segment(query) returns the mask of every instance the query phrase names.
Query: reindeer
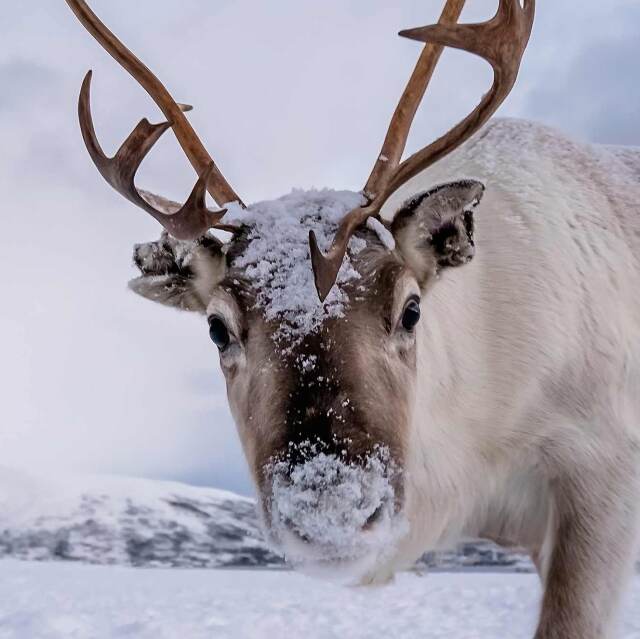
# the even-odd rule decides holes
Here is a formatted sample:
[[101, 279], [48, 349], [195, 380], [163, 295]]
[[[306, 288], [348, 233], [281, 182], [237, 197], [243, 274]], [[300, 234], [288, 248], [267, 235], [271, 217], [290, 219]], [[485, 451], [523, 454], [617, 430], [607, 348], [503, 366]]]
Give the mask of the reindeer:
[[[224, 178], [184, 116], [187, 106], [176, 103], [158, 79], [103, 25], [83, 0], [66, 0], [84, 26], [147, 91], [168, 118], [162, 125], [142, 120], [112, 159], [105, 156], [95, 136], [89, 104], [90, 71], [83, 82], [79, 103], [80, 128], [89, 152], [103, 178], [126, 198], [153, 216], [166, 229], [160, 240], [135, 247], [134, 259], [142, 274], [130, 286], [146, 299], [205, 315], [226, 381], [229, 403], [255, 483], [267, 533], [296, 565], [336, 573], [346, 571], [364, 583], [381, 582], [428, 550], [470, 535], [527, 548], [533, 557], [545, 587], [536, 639], [598, 639], [611, 636], [614, 612], [635, 552], [639, 488], [640, 384], [640, 151], [575, 143], [557, 131], [522, 120], [488, 120], [513, 88], [534, 20], [534, 0], [500, 0], [496, 17], [482, 24], [457, 24], [465, 0], [448, 0], [438, 24], [400, 33], [426, 44], [394, 114], [371, 175], [361, 193], [293, 193], [278, 201], [246, 207]], [[442, 137], [402, 161], [410, 126], [444, 45], [479, 55], [494, 67], [494, 84], [475, 109]], [[136, 188], [133, 178], [143, 158], [166, 129], [172, 129], [199, 177], [184, 205]], [[210, 229], [231, 231], [231, 240], [223, 244]], [[204, 200], [207, 191], [222, 208], [210, 209]]]

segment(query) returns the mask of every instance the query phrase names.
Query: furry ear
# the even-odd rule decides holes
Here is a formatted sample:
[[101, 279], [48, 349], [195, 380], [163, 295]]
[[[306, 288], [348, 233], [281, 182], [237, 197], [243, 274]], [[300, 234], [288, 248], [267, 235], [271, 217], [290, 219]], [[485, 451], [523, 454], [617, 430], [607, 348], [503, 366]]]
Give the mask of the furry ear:
[[141, 276], [129, 282], [129, 286], [135, 293], [155, 302], [189, 311], [204, 313], [215, 288], [225, 275], [226, 269], [226, 258], [222, 250], [223, 244], [217, 238], [206, 236], [195, 242], [177, 241], [164, 232], [159, 241], [135, 245], [133, 259], [135, 264], [141, 272]]
[[473, 211], [482, 198], [485, 186], [481, 183], [473, 180], [463, 180], [438, 186], [415, 196], [405, 202], [395, 215], [391, 227], [398, 249], [414, 271], [421, 285], [425, 283], [430, 274], [439, 272], [443, 268], [462, 265], [470, 261], [475, 253]]

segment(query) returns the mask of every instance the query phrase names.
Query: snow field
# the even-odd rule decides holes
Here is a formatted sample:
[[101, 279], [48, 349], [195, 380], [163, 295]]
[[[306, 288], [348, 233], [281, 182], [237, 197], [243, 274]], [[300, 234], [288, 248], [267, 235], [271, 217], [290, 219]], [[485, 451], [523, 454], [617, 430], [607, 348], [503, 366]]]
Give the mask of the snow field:
[[[290, 571], [146, 569], [93, 566], [51, 562], [42, 563], [7, 560], [0, 563], [0, 639], [274, 639], [278, 638], [315, 639], [426, 639], [530, 639], [533, 634], [540, 594], [537, 576], [528, 574], [400, 574], [392, 585], [373, 588], [350, 588], [311, 579]], [[640, 577], [636, 577], [623, 610], [620, 639], [640, 639]]]

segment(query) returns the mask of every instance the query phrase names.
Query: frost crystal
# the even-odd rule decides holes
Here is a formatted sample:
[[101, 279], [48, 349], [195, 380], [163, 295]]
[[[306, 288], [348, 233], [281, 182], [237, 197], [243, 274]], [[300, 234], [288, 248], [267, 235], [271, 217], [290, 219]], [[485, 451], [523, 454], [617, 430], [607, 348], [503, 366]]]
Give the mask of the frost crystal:
[[[282, 540], [288, 561], [301, 566], [311, 563], [356, 559], [372, 554], [380, 556], [393, 551], [396, 541], [407, 531], [404, 518], [394, 513], [394, 495], [393, 480], [399, 472], [392, 460], [386, 447], [378, 446], [361, 463], [349, 462], [339, 455], [319, 452], [307, 441], [299, 447], [310, 455], [308, 459], [292, 468], [288, 460], [271, 463], [266, 469], [273, 479], [272, 492], [271, 527]], [[308, 542], [302, 545], [287, 543], [289, 526], [293, 528], [299, 536]], [[375, 517], [375, 522], [366, 527]]]
[[381, 242], [387, 249], [391, 251], [395, 249], [395, 240], [391, 232], [377, 219], [373, 217], [369, 217], [366, 224], [369, 229], [375, 232]]
[[320, 302], [315, 288], [309, 250], [309, 231], [314, 230], [321, 250], [326, 251], [330, 246], [340, 221], [348, 212], [364, 203], [364, 197], [356, 192], [326, 190], [295, 191], [276, 200], [260, 202], [243, 209], [236, 205], [230, 205], [224, 222], [231, 224], [241, 224], [250, 228], [248, 248], [233, 262], [235, 267], [242, 268], [256, 293], [257, 305], [262, 308], [266, 320], [280, 322], [273, 339], [295, 345], [306, 335], [316, 330], [325, 319], [343, 317], [348, 298], [343, 285], [360, 277], [350, 259], [367, 245], [361, 238], [352, 238], [349, 249], [338, 275], [337, 281], [324, 303]]

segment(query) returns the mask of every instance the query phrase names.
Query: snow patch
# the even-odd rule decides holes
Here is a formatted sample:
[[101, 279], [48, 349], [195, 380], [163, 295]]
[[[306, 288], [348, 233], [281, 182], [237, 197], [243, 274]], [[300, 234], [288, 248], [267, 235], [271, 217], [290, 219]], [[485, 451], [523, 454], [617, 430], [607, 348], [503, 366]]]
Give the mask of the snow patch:
[[336, 562], [345, 562], [357, 573], [370, 568], [372, 564], [392, 554], [398, 540], [406, 532], [407, 524], [403, 517], [394, 513], [394, 495], [393, 481], [399, 472], [385, 447], [379, 447], [361, 463], [348, 462], [336, 455], [318, 452], [292, 469], [289, 460], [274, 462], [267, 470], [273, 478], [271, 517], [272, 530], [283, 545], [287, 560], [300, 568], [330, 566], [334, 577], [343, 578], [336, 570]]
[[[230, 639], [271, 639], [282, 637], [313, 639], [369, 639], [374, 638], [431, 639], [508, 639], [534, 636], [541, 589], [536, 575], [470, 574], [399, 575], [391, 585], [375, 588], [349, 588], [309, 578], [291, 571], [215, 570], [149, 570], [53, 563], [47, 564], [4, 561], [0, 583], [0, 634], [7, 639]], [[625, 602], [619, 639], [637, 639], [640, 634], [640, 578], [634, 578], [630, 598]]]
[[340, 222], [349, 211], [364, 204], [364, 198], [359, 192], [324, 190], [296, 191], [275, 200], [255, 203], [245, 209], [233, 204], [229, 206], [224, 223], [249, 227], [249, 243], [246, 250], [235, 259], [234, 266], [243, 269], [256, 294], [257, 305], [262, 309], [266, 320], [280, 323], [273, 338], [290, 346], [297, 344], [308, 334], [317, 330], [326, 318], [341, 318], [349, 301], [343, 284], [359, 279], [360, 275], [354, 267], [351, 257], [365, 248], [367, 242], [360, 238], [351, 238], [349, 249], [338, 275], [336, 283], [324, 303], [320, 302], [315, 288], [309, 250], [309, 231], [314, 230], [320, 247], [324, 252], [330, 247]]
[[391, 251], [395, 249], [395, 240], [391, 232], [375, 217], [369, 217], [367, 221], [366, 225], [370, 230], [374, 231], [384, 246]]

